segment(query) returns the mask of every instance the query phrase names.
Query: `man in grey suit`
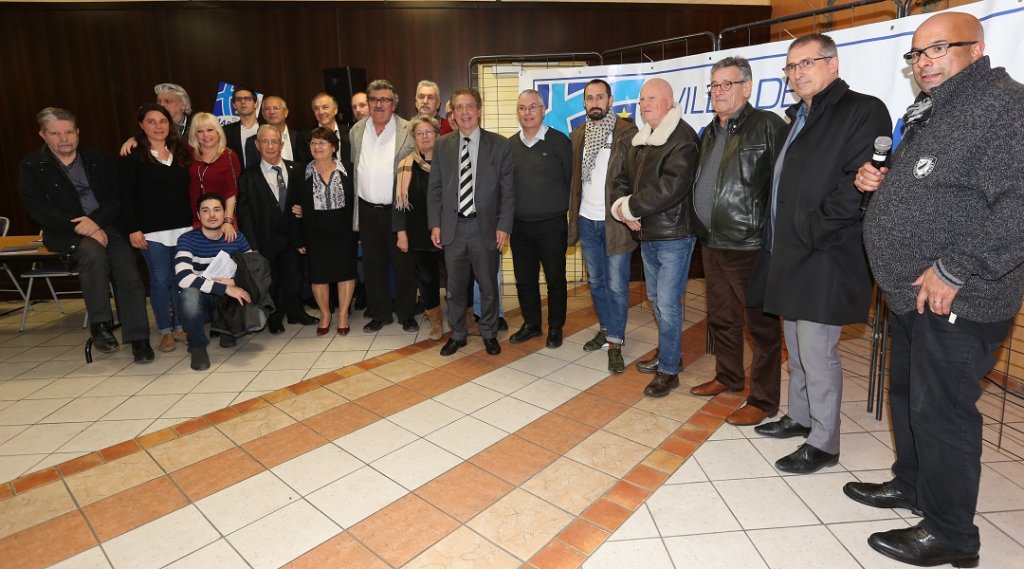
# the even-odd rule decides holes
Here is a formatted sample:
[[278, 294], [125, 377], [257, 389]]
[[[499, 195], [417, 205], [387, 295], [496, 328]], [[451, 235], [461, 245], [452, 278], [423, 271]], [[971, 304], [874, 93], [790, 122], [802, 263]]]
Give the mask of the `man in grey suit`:
[[478, 91], [471, 88], [455, 90], [451, 98], [459, 129], [441, 137], [436, 145], [428, 189], [428, 218], [433, 245], [444, 250], [447, 273], [448, 319], [453, 334], [440, 351], [441, 355], [451, 355], [466, 344], [467, 327], [466, 323], [467, 291], [470, 267], [479, 280], [482, 304], [479, 326], [487, 354], [496, 355], [502, 351], [497, 340], [498, 305], [497, 278], [499, 253], [506, 244], [512, 230], [515, 204], [513, 170], [510, 144], [506, 138], [479, 128], [482, 100]]
[[[411, 257], [398, 249], [396, 236], [392, 231], [392, 209], [395, 179], [399, 162], [412, 152], [414, 145], [413, 137], [409, 134], [406, 121], [394, 114], [398, 101], [398, 96], [393, 86], [386, 80], [375, 80], [367, 87], [371, 115], [357, 122], [349, 131], [355, 177], [354, 182], [358, 199], [353, 228], [359, 231], [363, 249], [363, 264], [367, 303], [366, 313], [372, 319], [363, 328], [363, 332], [376, 332], [393, 321], [392, 309], [406, 332], [417, 332], [419, 327], [414, 317], [416, 294], [416, 285]], [[390, 294], [389, 259], [395, 269], [397, 289], [393, 307]]]

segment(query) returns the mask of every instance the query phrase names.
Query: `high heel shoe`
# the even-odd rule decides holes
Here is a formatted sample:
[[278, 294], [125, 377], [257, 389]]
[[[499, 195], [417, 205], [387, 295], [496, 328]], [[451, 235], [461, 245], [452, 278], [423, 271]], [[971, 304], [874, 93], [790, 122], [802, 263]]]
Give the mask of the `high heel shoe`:
[[[325, 327], [318, 326], [316, 330], [316, 336], [324, 336], [328, 334], [330, 330], [331, 319], [328, 319]], [[323, 319], [320, 320], [323, 322]]]
[[342, 336], [344, 336], [348, 335], [350, 331], [350, 327], [348, 326], [344, 326], [346, 327], [338, 327], [337, 329], [337, 333]]

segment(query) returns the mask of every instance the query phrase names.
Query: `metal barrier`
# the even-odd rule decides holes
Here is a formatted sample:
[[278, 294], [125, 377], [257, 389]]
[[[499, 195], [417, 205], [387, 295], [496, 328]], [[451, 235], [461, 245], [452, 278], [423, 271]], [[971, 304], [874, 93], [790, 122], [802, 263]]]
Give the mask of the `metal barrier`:
[[754, 28], [823, 15], [885, 2], [892, 2], [897, 8], [897, 18], [903, 17], [909, 9], [909, 5], [912, 0], [858, 0], [854, 2], [802, 12], [725, 28], [718, 33], [716, 49], [721, 49], [723, 40], [725, 34], [746, 30], [748, 31], [748, 44], [749, 42], [749, 31]]
[[478, 87], [475, 77], [474, 71], [478, 65], [490, 63], [495, 64], [506, 63], [519, 65], [525, 63], [551, 63], [562, 64], [566, 62], [585, 62], [589, 65], [604, 65], [602, 54], [595, 52], [567, 52], [565, 53], [535, 54], [518, 54], [475, 56], [470, 59], [467, 68], [467, 76], [468, 84], [474, 88]]
[[679, 43], [683, 43], [686, 47], [686, 53], [683, 55], [690, 55], [688, 48], [690, 40], [700, 38], [705, 38], [710, 42], [711, 50], [696, 51], [695, 53], [702, 53], [705, 51], [714, 51], [718, 49], [718, 38], [711, 31], [704, 31], [687, 35], [659, 40], [637, 44], [607, 50], [601, 53], [602, 57], [606, 58], [610, 55], [619, 53], [619, 64], [623, 63], [623, 56], [627, 51], [636, 50], [640, 50], [639, 54], [641, 58], [646, 57], [649, 61], [651, 58], [645, 54], [644, 48], [655, 47], [662, 47], [662, 59], [665, 58], [664, 48], [669, 45]]

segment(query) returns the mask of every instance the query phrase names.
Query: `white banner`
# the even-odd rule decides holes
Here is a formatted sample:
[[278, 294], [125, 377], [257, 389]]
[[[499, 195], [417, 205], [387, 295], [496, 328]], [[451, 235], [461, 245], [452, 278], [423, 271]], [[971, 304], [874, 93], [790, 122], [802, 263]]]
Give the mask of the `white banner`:
[[[567, 133], [584, 121], [583, 90], [587, 82], [596, 78], [604, 79], [612, 85], [615, 112], [627, 118], [639, 120], [635, 109], [641, 86], [650, 78], [661, 77], [671, 84], [685, 120], [699, 132], [711, 121], [713, 112], [707, 92], [712, 64], [727, 56], [742, 56], [749, 60], [753, 71], [754, 85], [750, 103], [758, 108], [771, 110], [780, 114], [798, 99], [786, 83], [782, 69], [791, 40], [696, 55], [653, 63], [620, 65], [555, 68], [521, 72], [519, 89], [537, 89], [546, 101], [548, 110], [543, 123]], [[910, 50], [913, 32], [930, 14], [924, 14], [827, 33], [839, 47], [840, 75], [854, 90], [876, 96], [886, 103], [895, 125], [894, 139], [898, 142], [902, 116], [919, 91], [914, 81], [910, 67], [901, 56]], [[983, 22], [987, 55], [991, 58], [993, 67], [1004, 66], [1017, 81], [1024, 81], [1024, 5], [1018, 0], [988, 0], [954, 9], [974, 14]], [[1024, 128], [1021, 124], [1008, 128]]]

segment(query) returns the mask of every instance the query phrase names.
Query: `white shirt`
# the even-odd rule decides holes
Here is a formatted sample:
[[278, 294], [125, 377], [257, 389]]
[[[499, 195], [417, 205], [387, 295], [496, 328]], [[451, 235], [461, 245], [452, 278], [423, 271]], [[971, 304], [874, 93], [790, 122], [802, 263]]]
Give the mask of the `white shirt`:
[[542, 124], [535, 137], [527, 139], [522, 129], [520, 129], [519, 134], [521, 140], [526, 147], [531, 148], [539, 141], [544, 140], [547, 131], [549, 127]]
[[[585, 181], [582, 185], [582, 192], [579, 215], [587, 219], [595, 221], [606, 221], [605, 186], [608, 170], [608, 165], [610, 158], [610, 148], [603, 148], [598, 152], [589, 182]], [[609, 133], [609, 143], [614, 135]]]
[[264, 176], [275, 198], [280, 202], [280, 194], [278, 186], [277, 174], [273, 167], [276, 166], [280, 168], [287, 189], [288, 186], [289, 174], [288, 170], [285, 166], [283, 160], [276, 165], [272, 165], [261, 159], [260, 166]]
[[240, 125], [241, 141], [241, 147], [243, 150], [243, 156], [239, 157], [244, 163], [245, 158], [244, 153], [248, 139], [256, 135], [259, 125], [258, 121], [253, 124], [253, 126], [248, 128], [243, 125]]
[[359, 198], [374, 204], [392, 204], [395, 179], [394, 165], [397, 123], [393, 116], [379, 136], [371, 120], [366, 121], [356, 172], [357, 194]]
[[282, 145], [281, 148], [281, 156], [284, 160], [293, 161], [294, 157], [288, 129], [286, 125], [281, 128]]

